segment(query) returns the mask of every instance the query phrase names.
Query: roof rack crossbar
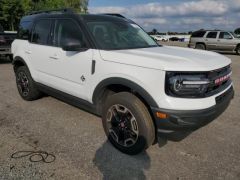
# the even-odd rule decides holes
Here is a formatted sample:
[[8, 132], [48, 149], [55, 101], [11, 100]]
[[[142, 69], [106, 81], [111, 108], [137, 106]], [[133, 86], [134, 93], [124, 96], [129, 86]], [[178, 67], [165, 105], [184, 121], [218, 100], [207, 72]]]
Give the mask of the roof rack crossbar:
[[56, 12], [67, 13], [74, 13], [73, 9], [69, 8], [64, 8], [60, 9], [55, 9], [49, 10], [35, 11], [29, 12], [28, 15], [31, 15], [45, 13], [52, 13]]
[[116, 13], [102, 13], [102, 15], [117, 16], [115, 17], [127, 18], [122, 15], [117, 13]]

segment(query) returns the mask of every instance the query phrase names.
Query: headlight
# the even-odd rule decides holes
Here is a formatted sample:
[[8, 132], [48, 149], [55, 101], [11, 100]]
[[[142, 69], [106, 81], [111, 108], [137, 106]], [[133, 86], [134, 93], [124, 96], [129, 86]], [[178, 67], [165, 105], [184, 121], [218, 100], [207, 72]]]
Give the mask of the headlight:
[[167, 72], [166, 77], [166, 82], [165, 86], [166, 94], [176, 97], [188, 97], [190, 98], [203, 97], [207, 91], [208, 87], [208, 86], [210, 82], [207, 78], [207, 74], [192, 74], [182, 73], [184, 74], [179, 73]]

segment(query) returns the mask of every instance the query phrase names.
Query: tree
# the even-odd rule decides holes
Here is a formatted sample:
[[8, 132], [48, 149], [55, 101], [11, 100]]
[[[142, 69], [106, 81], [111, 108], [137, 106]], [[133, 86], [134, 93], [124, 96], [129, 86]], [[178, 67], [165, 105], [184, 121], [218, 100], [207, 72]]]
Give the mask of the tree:
[[155, 36], [156, 35], [158, 31], [155, 29], [153, 29], [152, 32]]
[[6, 29], [15, 30], [23, 14], [31, 9], [30, 6], [30, 0], [10, 0], [12, 1], [5, 0], [1, 0], [0, 3], [0, 22], [3, 26], [5, 30]]
[[240, 35], [240, 28], [238, 28], [234, 31], [235, 33], [236, 34]]
[[75, 11], [83, 13], [87, 13], [88, 8], [88, 0], [67, 0], [69, 1], [63, 0], [0, 0], [0, 23], [6, 31], [7, 30], [16, 30], [18, 26], [20, 19], [30, 11], [47, 10], [62, 8], [71, 8], [75, 9]]
[[72, 8], [76, 10], [74, 11], [86, 13], [88, 9], [87, 8], [88, 4], [88, 0], [67, 0], [69, 1], [63, 0], [32, 0], [32, 9], [33, 11], [42, 10], [56, 9], [61, 8]]

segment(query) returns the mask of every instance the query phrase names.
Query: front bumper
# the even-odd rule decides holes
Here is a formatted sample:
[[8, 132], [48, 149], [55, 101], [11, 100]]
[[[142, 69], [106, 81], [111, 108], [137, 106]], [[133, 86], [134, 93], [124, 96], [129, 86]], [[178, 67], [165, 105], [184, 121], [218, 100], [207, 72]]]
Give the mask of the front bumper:
[[[170, 110], [155, 108], [151, 108], [153, 114], [155, 119], [155, 123], [157, 127], [158, 132], [164, 132], [168, 133], [176, 131], [192, 131], [197, 129], [207, 124], [218, 117], [220, 115], [221, 115], [228, 106], [231, 100], [234, 96], [234, 91], [232, 86], [231, 88], [216, 98], [216, 103], [217, 104], [212, 107], [206, 109], [200, 110]], [[168, 115], [167, 116], [167, 117], [163, 119], [158, 118], [156, 114], [158, 113], [156, 112], [160, 112]]]

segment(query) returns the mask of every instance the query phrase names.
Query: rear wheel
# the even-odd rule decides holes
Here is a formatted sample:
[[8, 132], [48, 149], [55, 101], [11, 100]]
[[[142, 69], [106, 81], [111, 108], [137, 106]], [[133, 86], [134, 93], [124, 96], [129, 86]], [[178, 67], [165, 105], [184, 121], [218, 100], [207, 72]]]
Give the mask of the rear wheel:
[[203, 44], [196, 44], [196, 45], [195, 49], [206, 50], [206, 46]]
[[105, 105], [103, 109], [103, 115], [102, 119], [104, 130], [110, 142], [119, 150], [124, 153], [132, 155], [137, 154], [148, 148], [149, 146], [153, 144], [155, 137], [155, 131], [153, 122], [151, 117], [146, 107], [137, 97], [130, 93], [126, 92], [121, 92], [123, 93], [118, 93], [111, 96], [107, 98]]
[[30, 101], [35, 100], [41, 97], [41, 93], [37, 88], [35, 84], [27, 67], [25, 66], [21, 66], [17, 68], [16, 73], [16, 82], [18, 90], [19, 93], [24, 100]]

